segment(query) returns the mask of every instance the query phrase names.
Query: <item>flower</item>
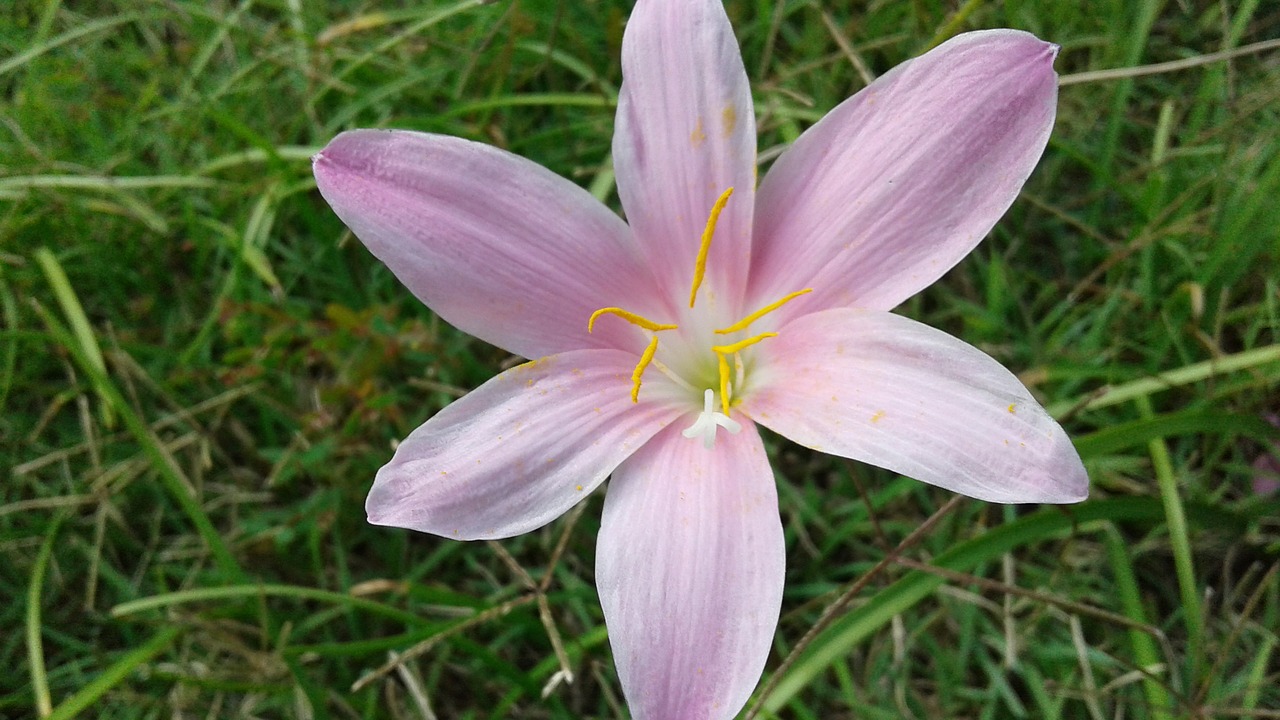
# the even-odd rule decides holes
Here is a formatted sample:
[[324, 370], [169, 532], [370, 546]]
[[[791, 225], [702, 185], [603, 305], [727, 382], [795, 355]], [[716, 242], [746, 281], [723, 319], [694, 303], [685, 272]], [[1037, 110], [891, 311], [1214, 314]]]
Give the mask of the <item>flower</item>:
[[[1258, 455], [1251, 465], [1252, 475], [1251, 488], [1255, 496], [1264, 497], [1275, 494], [1280, 490], [1280, 442], [1268, 442], [1269, 447]], [[1273, 413], [1265, 413], [1262, 418], [1276, 428], [1280, 428], [1280, 415]]]
[[732, 29], [718, 0], [639, 0], [626, 28], [613, 156], [626, 223], [579, 187], [523, 158], [463, 139], [410, 132], [359, 130], [338, 135], [313, 161], [319, 189], [337, 214], [410, 290], [446, 322], [530, 361], [507, 371], [445, 408], [409, 435], [377, 475], [366, 505], [370, 521], [460, 539], [503, 538], [538, 528], [568, 510], [610, 476], [598, 546], [597, 582], [621, 684], [635, 718], [730, 718], [745, 704], [763, 669], [779, 614], [784, 576], [784, 543], [773, 476], [758, 425], [815, 449], [868, 462], [970, 496], [996, 502], [1076, 502], [1087, 494], [1087, 476], [1066, 434], [1012, 374], [982, 352], [946, 334], [888, 311], [950, 269], [977, 244], [1014, 200], [1048, 141], [1056, 104], [1055, 46], [1013, 29], [966, 33], [893, 70], [829, 113], [779, 158], [756, 188], [756, 140], [752, 98]]

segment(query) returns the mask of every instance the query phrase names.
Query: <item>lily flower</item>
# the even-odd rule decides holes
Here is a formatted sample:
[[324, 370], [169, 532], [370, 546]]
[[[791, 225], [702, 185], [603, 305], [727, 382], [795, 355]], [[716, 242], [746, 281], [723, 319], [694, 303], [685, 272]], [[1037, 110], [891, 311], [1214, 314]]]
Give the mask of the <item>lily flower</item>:
[[812, 449], [869, 463], [975, 498], [999, 503], [1076, 502], [1087, 496], [1087, 475], [1067, 435], [1015, 377], [976, 347], [889, 311], [948, 271], [984, 237], [1016, 197], [1046, 145], [1056, 112], [1055, 47], [1021, 31], [997, 30], [963, 34], [894, 69], [830, 112], [781, 155], [756, 188], [756, 136], [752, 96], [731, 26], [719, 0], [639, 0], [625, 30], [613, 155], [624, 221], [578, 186], [514, 154], [463, 139], [414, 132], [359, 130], [342, 133], [313, 159], [318, 188], [337, 214], [410, 291], [449, 324], [530, 361], [505, 371], [436, 414], [408, 436], [378, 473], [366, 503], [370, 522], [465, 540], [503, 538], [534, 530], [566, 512], [610, 477], [598, 543], [596, 579], [622, 689], [635, 718], [731, 718], [744, 706], [765, 665], [783, 597], [785, 550], [774, 479], [759, 427]]

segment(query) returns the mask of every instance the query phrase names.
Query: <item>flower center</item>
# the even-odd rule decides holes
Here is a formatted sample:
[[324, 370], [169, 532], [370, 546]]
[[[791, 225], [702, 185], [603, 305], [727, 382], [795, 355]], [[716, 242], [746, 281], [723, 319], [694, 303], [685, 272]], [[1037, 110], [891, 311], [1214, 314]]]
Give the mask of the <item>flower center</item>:
[[[706, 447], [712, 447], [717, 429], [722, 427], [734, 434], [741, 429], [740, 424], [729, 417], [732, 405], [737, 404], [745, 379], [745, 368], [742, 357], [743, 350], [764, 340], [777, 336], [777, 332], [764, 332], [731, 342], [710, 345], [710, 350], [716, 361], [715, 376], [720, 403], [720, 411], [713, 411], [715, 390], [707, 386], [703, 393], [704, 406], [694, 423], [682, 433], [688, 438], [701, 438]], [[678, 324], [657, 322], [619, 307], [604, 307], [593, 312], [588, 321], [588, 331], [592, 333], [596, 321], [605, 315], [612, 315], [641, 329], [648, 337], [648, 342], [632, 374], [631, 401], [638, 402], [644, 373], [651, 365], [685, 389], [696, 391], [694, 386], [656, 358], [660, 333], [680, 329]], [[733, 192], [731, 186], [716, 201], [710, 211], [696, 259], [688, 307], [693, 310], [704, 278], [711, 244], [720, 215]], [[811, 287], [788, 294], [727, 326], [713, 331], [715, 335], [733, 335], [747, 330], [753, 323], [799, 296], [812, 292]]]

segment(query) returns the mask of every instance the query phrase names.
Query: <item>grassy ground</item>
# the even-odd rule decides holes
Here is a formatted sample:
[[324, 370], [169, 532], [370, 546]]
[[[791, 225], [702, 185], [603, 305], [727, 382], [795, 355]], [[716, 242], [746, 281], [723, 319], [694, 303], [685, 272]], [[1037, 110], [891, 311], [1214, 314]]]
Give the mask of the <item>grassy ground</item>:
[[[19, 0], [0, 15], [0, 549], [0, 717], [175, 717], [424, 718], [571, 718], [624, 716], [592, 578], [600, 493], [548, 529], [496, 545], [458, 543], [364, 524], [362, 498], [396, 438], [512, 360], [434, 319], [348, 234], [315, 192], [307, 157], [345, 127], [417, 128], [492, 142], [553, 168], [617, 205], [607, 161], [626, 3], [519, 0], [492, 2]], [[1046, 157], [1013, 210], [969, 260], [900, 310], [976, 343], [1023, 376], [1074, 436], [1093, 476], [1092, 500], [1070, 509], [989, 506], [771, 439], [788, 545], [787, 591], [761, 715], [791, 718], [1071, 718], [1280, 717], [1280, 502], [1252, 491], [1253, 467], [1276, 436], [1261, 416], [1280, 405], [1280, 49], [1207, 57], [1280, 36], [1280, 7], [1259, 0], [876, 2], [855, 5], [756, 1], [729, 5], [754, 85], [765, 161], [825, 111], [886, 69], [960, 30], [1011, 25], [1062, 44], [1060, 117]], [[848, 606], [794, 656], [801, 638], [848, 589]], [[1193, 66], [1143, 75], [1093, 73], [1182, 60]], [[938, 510], [944, 514], [899, 550], [912, 531]]]

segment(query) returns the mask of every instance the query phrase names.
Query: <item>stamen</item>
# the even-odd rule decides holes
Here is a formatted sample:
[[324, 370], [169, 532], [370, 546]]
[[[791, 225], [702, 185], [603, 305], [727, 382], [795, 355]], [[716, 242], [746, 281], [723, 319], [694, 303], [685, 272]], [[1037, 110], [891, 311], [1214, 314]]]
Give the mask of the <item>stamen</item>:
[[726, 203], [735, 189], [731, 186], [717, 199], [711, 210], [703, 233], [699, 250], [696, 260], [694, 277], [691, 289], [689, 307], [693, 308], [698, 290], [704, 278], [710, 246], [719, 217]]
[[636, 314], [617, 307], [605, 307], [596, 311], [590, 316], [588, 326], [589, 333], [593, 331], [594, 322], [601, 316], [605, 314], [611, 314], [643, 329], [655, 332], [665, 330], [678, 329], [678, 324], [660, 324]]
[[732, 434], [740, 432], [741, 424], [733, 420], [726, 415], [712, 410], [715, 395], [711, 389], [706, 389], [704, 393], [704, 409], [697, 417], [692, 425], [681, 432], [683, 436], [690, 439], [701, 437], [704, 448], [709, 449], [713, 447], [717, 429], [722, 427]]
[[643, 353], [639, 362], [633, 372], [632, 378], [633, 386], [631, 394], [632, 403], [638, 403], [638, 396], [641, 385], [643, 373], [652, 360], [658, 346], [658, 337], [654, 335]]
[[[678, 325], [657, 323], [644, 317], [617, 307], [605, 307], [594, 312], [590, 317], [588, 323], [588, 332], [593, 332], [595, 321], [604, 314], [612, 314], [650, 333], [656, 333], [660, 331], [678, 329]], [[654, 359], [659, 341], [657, 334], [651, 334], [649, 342], [633, 372], [632, 377], [633, 388], [631, 394], [632, 403], [638, 403], [638, 396], [644, 371]], [[670, 374], [664, 369], [664, 373]]]
[[788, 294], [779, 300], [764, 307], [752, 313], [730, 326], [723, 329], [714, 330], [716, 334], [728, 334], [745, 329], [762, 317], [776, 310], [797, 297], [812, 292], [811, 287]]
[[723, 412], [727, 417], [730, 411], [729, 404], [729, 367], [725, 355], [717, 353], [720, 395]]
[[717, 355], [719, 380], [722, 407], [725, 415], [729, 415], [730, 401], [730, 366], [726, 357], [733, 354], [735, 361], [735, 365], [740, 367], [741, 361], [737, 354], [740, 350], [772, 337], [776, 337], [778, 333], [766, 332], [740, 341], [732, 344], [712, 347], [713, 352]]
[[712, 350], [718, 354], [724, 355], [736, 353], [745, 348], [769, 338], [775, 337], [779, 334], [775, 332], [768, 332], [753, 336], [735, 343], [727, 345], [713, 346]]

